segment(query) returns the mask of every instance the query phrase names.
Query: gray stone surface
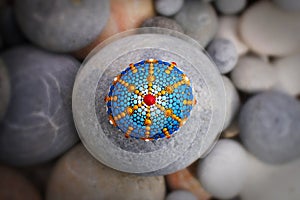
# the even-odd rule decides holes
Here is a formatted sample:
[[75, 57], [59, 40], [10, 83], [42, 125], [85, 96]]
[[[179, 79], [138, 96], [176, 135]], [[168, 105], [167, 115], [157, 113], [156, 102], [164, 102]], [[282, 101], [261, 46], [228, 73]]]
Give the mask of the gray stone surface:
[[197, 197], [192, 193], [188, 191], [182, 190], [177, 190], [175, 191], [174, 191], [168, 194], [165, 200], [197, 200]]
[[10, 97], [10, 82], [8, 72], [4, 63], [3, 62], [3, 61], [0, 57], [0, 120], [2, 120], [6, 112], [8, 105]]
[[207, 45], [213, 38], [217, 31], [218, 27], [217, 15], [213, 7], [208, 3], [200, 1], [190, 0], [186, 0], [186, 1], [182, 9], [175, 15], [175, 19], [183, 28], [186, 34], [193, 38], [200, 43], [203, 47]]
[[78, 0], [57, 0], [53, 1], [35, 0], [15, 0], [15, 12], [17, 20], [22, 30], [29, 40], [42, 47], [49, 50], [59, 52], [69, 52], [81, 49], [91, 43], [100, 34], [106, 23], [109, 16], [109, 0], [88, 0], [84, 1]]
[[212, 59], [214, 61], [220, 72], [220, 73], [225, 74], [229, 72], [234, 68], [237, 63], [238, 59], [238, 56], [237, 51], [233, 43], [229, 40], [221, 38], [216, 38], [208, 45], [207, 49], [208, 53]]
[[165, 17], [157, 16], [156, 17], [150, 18], [144, 21], [141, 27], [154, 27], [165, 28], [180, 32], [184, 32], [182, 27], [173, 19]]
[[154, 3], [156, 11], [160, 14], [166, 16], [171, 16], [175, 14], [181, 9], [184, 4], [184, 0], [155, 0]]
[[[75, 82], [73, 93], [73, 113], [76, 126], [83, 143], [95, 158], [112, 168], [122, 171], [147, 175], [152, 175], [167, 174], [184, 168], [205, 153], [215, 141], [221, 130], [223, 125], [225, 114], [224, 87], [222, 83], [221, 78], [216, 68], [206, 55], [202, 51], [198, 44], [191, 40], [183, 40], [182, 38], [188, 39], [186, 36], [169, 31], [168, 35], [157, 34], [149, 32], [158, 29], [146, 29], [151, 31], [140, 31], [140, 34], [134, 35], [127, 34], [127, 36], [119, 37], [112, 42], [98, 48], [88, 58], [80, 69]], [[192, 110], [189, 118], [184, 126], [170, 139], [163, 139], [155, 141], [145, 142], [141, 140], [128, 140], [123, 135], [118, 133], [117, 129], [108, 123], [108, 117], [105, 104], [103, 100], [114, 77], [127, 67], [129, 63], [151, 58], [159, 59], [172, 62], [176, 62], [180, 69], [184, 71], [192, 82], [194, 93], [197, 103]]]
[[300, 133], [299, 135], [300, 127], [300, 103], [294, 98], [283, 93], [273, 91], [269, 91], [257, 95], [251, 98], [242, 108], [239, 119], [240, 133], [240, 138], [247, 149], [258, 158], [265, 162], [277, 164], [288, 162], [295, 159], [300, 156]]
[[1, 125], [0, 144], [0, 161], [6, 163], [13, 165], [22, 166], [40, 163], [51, 159], [63, 153], [78, 141], [78, 137], [73, 123], [71, 108], [71, 95], [75, 76], [79, 66], [79, 62], [70, 56], [58, 54], [49, 53], [30, 46], [20, 46], [7, 51], [1, 55], [10, 75], [11, 85], [11, 98], [7, 113]]
[[215, 4], [217, 9], [223, 14], [234, 14], [238, 13], [244, 9], [247, 3], [247, 0], [215, 0]]
[[59, 160], [53, 172], [49, 182], [46, 197], [47, 200], [83, 200], [81, 199], [95, 200], [164, 200], [166, 188], [164, 178], [163, 176], [156, 177], [142, 177], [117, 171], [102, 164], [93, 158], [81, 144], [75, 147]]
[[281, 8], [287, 11], [298, 12], [300, 11], [300, 1], [298, 0], [273, 0], [274, 3]]

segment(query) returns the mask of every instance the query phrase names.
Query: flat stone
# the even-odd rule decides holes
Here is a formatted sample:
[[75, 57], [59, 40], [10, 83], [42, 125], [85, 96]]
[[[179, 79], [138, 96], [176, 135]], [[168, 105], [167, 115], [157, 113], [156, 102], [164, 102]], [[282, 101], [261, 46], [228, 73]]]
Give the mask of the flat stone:
[[160, 14], [164, 16], [171, 16], [175, 14], [181, 9], [184, 4], [184, 0], [155, 0], [154, 2], [156, 11]]
[[163, 200], [165, 196], [165, 191], [166, 191], [164, 178], [162, 176], [156, 177], [144, 177], [120, 172], [107, 167], [103, 165], [93, 158], [83, 146], [80, 144], [73, 148], [58, 161], [50, 179], [46, 196], [46, 200], [70, 200], [68, 199], [79, 200], [85, 199], [94, 200], [114, 200], [118, 199], [131, 200]]
[[275, 91], [268, 91], [257, 95], [248, 100], [243, 106], [239, 117], [240, 137], [246, 148], [255, 156], [265, 162], [277, 164], [285, 163], [297, 159], [300, 155], [300, 146], [299, 148], [300, 136], [299, 132], [300, 128], [299, 120], [300, 118], [300, 102], [286, 94]]
[[277, 80], [277, 76], [275, 71], [273, 67], [272, 67], [270, 63], [266, 62], [259, 58], [254, 56], [246, 55], [247, 56], [240, 57], [238, 62], [235, 68], [232, 70], [231, 75], [231, 79], [236, 87], [238, 89], [244, 92], [250, 93], [254, 93], [271, 89], [275, 84]]
[[214, 9], [211, 4], [200, 1], [186, 0], [183, 7], [174, 17], [177, 22], [182, 26], [186, 34], [193, 38], [201, 44], [204, 47], [212, 40], [216, 33], [218, 28], [218, 22], [216, 13]]
[[0, 103], [0, 120], [2, 120], [5, 114], [9, 103], [10, 97], [10, 80], [8, 72], [6, 68], [5, 64], [4, 64], [2, 59], [0, 59]]
[[11, 92], [11, 98], [7, 113], [1, 125], [0, 146], [0, 161], [12, 165], [23, 166], [36, 164], [47, 161], [63, 153], [78, 141], [78, 137], [75, 128], [72, 116], [71, 105], [71, 97], [75, 76], [80, 64], [77, 60], [67, 55], [49, 53], [31, 46], [20, 46], [4, 52], [1, 56], [8, 70], [10, 76]]
[[109, 17], [109, 0], [90, 0], [86, 1], [74, 0], [51, 1], [35, 0], [36, 1], [28, 0], [18, 0], [14, 2], [14, 7], [17, 20], [21, 29], [29, 40], [35, 44], [40, 46], [48, 50], [58, 52], [69, 52], [81, 49], [96, 39], [103, 29]]
[[154, 27], [165, 28], [169, 29], [183, 33], [184, 32], [182, 27], [174, 20], [170, 18], [158, 16], [155, 16], [155, 17], [147, 19], [144, 21], [141, 27]]
[[246, 10], [243, 14], [241, 18], [239, 31], [243, 40], [249, 47], [253, 51], [263, 55], [283, 56], [295, 53], [296, 51], [300, 49], [300, 25], [298, 20], [300, 17], [300, 12], [288, 12], [281, 9], [275, 6], [272, 2], [266, 1], [259, 1]]
[[234, 197], [238, 195], [242, 189], [243, 185], [246, 180], [247, 170], [247, 161], [246, 152], [242, 146], [237, 142], [233, 140], [227, 139], [221, 139], [216, 145], [213, 150], [209, 153], [207, 157], [200, 161], [198, 169], [198, 173], [199, 179], [205, 189], [209, 192], [215, 197], [222, 199], [229, 199]]
[[226, 15], [231, 14], [236, 14], [242, 11], [245, 7], [247, 3], [247, 0], [215, 0], [215, 5], [216, 7], [221, 13]]

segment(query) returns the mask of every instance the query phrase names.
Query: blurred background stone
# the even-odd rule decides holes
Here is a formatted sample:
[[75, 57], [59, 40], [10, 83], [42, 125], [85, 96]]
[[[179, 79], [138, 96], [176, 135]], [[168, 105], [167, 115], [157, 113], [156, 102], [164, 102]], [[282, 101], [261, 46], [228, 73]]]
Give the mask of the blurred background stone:
[[175, 14], [182, 8], [184, 4], [184, 0], [154, 0], [155, 10], [160, 14], [164, 16], [171, 16]]
[[287, 11], [295, 12], [300, 11], [300, 1], [298, 0], [273, 0], [274, 3], [279, 7]]
[[215, 197], [222, 199], [229, 199], [234, 197], [239, 194], [241, 190], [246, 179], [247, 171], [247, 165], [246, 152], [242, 146], [236, 141], [227, 139], [223, 139], [218, 141], [216, 145], [210, 153], [204, 159], [200, 161], [198, 168], [198, 176], [200, 181], [205, 189], [209, 192]]
[[14, 5], [16, 17], [21, 29], [29, 40], [42, 47], [51, 51], [60, 52], [69, 52], [81, 49], [96, 39], [103, 29], [109, 17], [109, 0], [88, 0], [84, 1], [78, 0], [58, 0], [54, 1], [34, 0], [15, 0]]
[[174, 20], [170, 18], [158, 16], [151, 18], [145, 20], [141, 26], [142, 27], [154, 27], [165, 28], [169, 29], [183, 33], [184, 32], [182, 27]]
[[78, 137], [74, 125], [71, 108], [71, 97], [75, 76], [80, 64], [80, 63], [70, 56], [58, 54], [49, 53], [31, 46], [20, 46], [4, 52], [1, 56], [9, 72], [11, 82], [11, 100], [4, 120], [1, 125], [0, 144], [0, 160], [6, 163], [19, 166], [37, 164], [51, 159], [59, 155], [64, 152], [78, 141]]
[[4, 63], [2, 59], [0, 57], [0, 121], [2, 120], [5, 114], [9, 103], [10, 97], [10, 80], [8, 72]]
[[300, 128], [300, 102], [295, 99], [294, 98], [283, 93], [273, 91], [269, 91], [257, 95], [253, 97], [244, 104], [239, 117], [240, 137], [246, 148], [254, 155], [261, 160], [269, 163], [278, 164], [285, 163], [300, 157], [300, 136], [299, 132]]
[[245, 7], [247, 3], [247, 0], [216, 0], [214, 1], [217, 9], [223, 14], [236, 14], [242, 11]]
[[0, 199], [3, 200], [40, 200], [42, 199], [39, 193], [33, 185], [24, 177], [19, 172], [12, 168], [11, 168], [1, 165], [0, 168]]
[[193, 193], [183, 190], [176, 190], [168, 194], [165, 200], [197, 200], [197, 198]]
[[94, 200], [114, 200], [118, 199], [129, 200], [163, 200], [165, 196], [165, 184], [163, 176], [157, 177], [146, 177], [123, 173], [107, 167], [103, 165], [92, 157], [81, 144], [76, 146], [58, 161], [50, 180], [46, 198], [48, 200], [70, 200], [68, 199], [79, 200], [85, 199]]

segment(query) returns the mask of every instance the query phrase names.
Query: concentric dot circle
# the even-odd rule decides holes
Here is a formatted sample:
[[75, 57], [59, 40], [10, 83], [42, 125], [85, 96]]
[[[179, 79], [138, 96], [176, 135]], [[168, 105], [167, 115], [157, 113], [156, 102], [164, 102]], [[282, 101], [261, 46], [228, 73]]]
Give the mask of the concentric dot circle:
[[118, 128], [128, 139], [129, 137], [148, 141], [161, 138], [170, 138], [186, 121], [196, 101], [193, 96], [193, 93], [190, 81], [186, 75], [178, 68], [175, 62], [168, 62], [152, 59], [148, 59], [131, 65], [114, 78], [108, 94], [105, 98], [110, 123]]

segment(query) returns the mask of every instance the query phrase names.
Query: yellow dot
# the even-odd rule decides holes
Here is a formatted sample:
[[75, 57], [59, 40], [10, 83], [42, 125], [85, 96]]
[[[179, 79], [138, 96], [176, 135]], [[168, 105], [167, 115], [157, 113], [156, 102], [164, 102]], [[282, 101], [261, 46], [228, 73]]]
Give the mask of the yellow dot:
[[131, 72], [136, 73], [137, 71], [137, 69], [136, 68]]
[[139, 90], [135, 90], [135, 94], [139, 94]]
[[151, 75], [150, 74], [147, 78], [147, 81], [151, 82], [155, 81], [155, 76]]
[[166, 75], [167, 74], [170, 74], [170, 71], [169, 70], [165, 70]]
[[129, 83], [125, 82], [124, 86], [125, 84], [125, 87], [127, 87], [129, 86]]
[[183, 100], [183, 104], [187, 104], [187, 100]]
[[135, 86], [131, 84], [131, 85], [128, 86], [128, 88], [129, 92], [133, 92], [135, 90]]
[[151, 129], [150, 126], [147, 126], [146, 129], [148, 131]]
[[171, 86], [167, 86], [166, 89], [166, 90], [168, 93], [172, 93], [173, 91], [173, 90]]
[[161, 93], [163, 95], [167, 92], [164, 90], [162, 90]]
[[138, 105], [134, 105], [133, 109], [136, 110], [138, 109]]
[[166, 132], [167, 130], [167, 128], [163, 128], [163, 132]]
[[129, 126], [128, 129], [132, 131], [133, 129], [134, 128]]
[[150, 115], [152, 114], [148, 113], [147, 112], [146, 117], [150, 118], [152, 116]]
[[118, 97], [116, 96], [114, 96], [113, 99], [115, 101], [117, 101]]
[[172, 110], [171, 109], [167, 109], [165, 112], [165, 115], [168, 117], [172, 115]]
[[145, 119], [145, 123], [144, 121], [145, 125], [151, 125], [151, 123], [152, 123], [150, 119]]
[[130, 107], [128, 107], [127, 110], [127, 114], [131, 115], [133, 113], [133, 109]]

